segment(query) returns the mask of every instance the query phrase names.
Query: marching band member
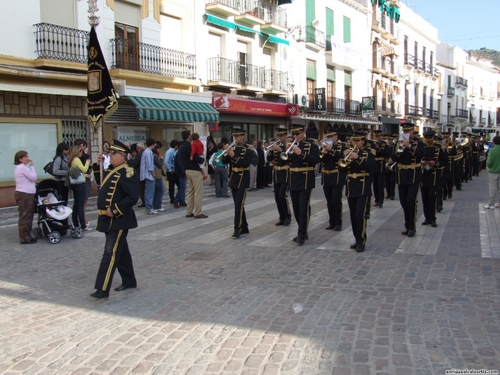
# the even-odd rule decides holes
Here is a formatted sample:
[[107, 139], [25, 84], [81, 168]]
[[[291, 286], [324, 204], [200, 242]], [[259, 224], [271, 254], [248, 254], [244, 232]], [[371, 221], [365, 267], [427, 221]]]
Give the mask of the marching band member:
[[[385, 181], [386, 189], [387, 196], [384, 198], [394, 200], [395, 198], [396, 174], [396, 169], [394, 163], [386, 163], [386, 179]], [[388, 156], [390, 157], [394, 151], [396, 146], [399, 135], [397, 133], [392, 135], [388, 135], [387, 145]]]
[[340, 163], [340, 165], [346, 164], [347, 174], [347, 181], [346, 194], [350, 212], [350, 216], [352, 231], [356, 242], [349, 247], [359, 252], [364, 252], [367, 238], [366, 233], [366, 212], [372, 192], [371, 190], [372, 182], [372, 175], [376, 166], [373, 154], [369, 148], [365, 146], [365, 133], [357, 130], [351, 138], [352, 148], [344, 151], [344, 158]]
[[449, 132], [442, 132], [443, 140], [443, 144], [446, 150], [448, 157], [448, 162], [445, 167], [444, 173], [443, 194], [443, 200], [450, 199], [452, 198], [452, 193], [456, 162], [455, 164], [455, 159], [457, 155], [457, 147], [455, 142], [451, 140]]
[[346, 183], [346, 173], [345, 169], [339, 169], [338, 161], [344, 158], [344, 152], [347, 148], [343, 143], [339, 141], [337, 132], [330, 128], [324, 133], [325, 138], [323, 141], [320, 157], [322, 161], [322, 179], [323, 191], [327, 202], [327, 206], [329, 217], [329, 226], [324, 229], [338, 231], [342, 231], [342, 195], [344, 187]]
[[375, 203], [374, 206], [383, 207], [384, 199], [384, 189], [385, 177], [386, 167], [385, 169], [386, 159], [391, 156], [389, 154], [388, 156], [389, 148], [386, 143], [382, 138], [382, 130], [374, 130], [373, 132], [376, 138], [375, 144], [375, 148], [376, 156], [375, 154], [376, 167], [373, 178], [373, 191]]
[[269, 151], [267, 154], [267, 161], [273, 162], [274, 177], [273, 179], [274, 195], [279, 215], [279, 221], [274, 225], [279, 226], [288, 226], [291, 222], [291, 213], [288, 200], [289, 184], [289, 169], [288, 160], [283, 160], [279, 155], [286, 150], [287, 136], [287, 129], [283, 128], [277, 128], [276, 132], [278, 140], [275, 144], [269, 147]]
[[306, 131], [304, 125], [292, 124], [290, 130], [294, 139], [293, 144], [287, 144], [287, 149], [284, 153], [288, 160], [290, 168], [290, 192], [294, 214], [296, 220], [298, 224], [298, 235], [292, 239], [300, 245], [303, 245], [308, 236], [308, 228], [310, 213], [310, 199], [312, 190], [315, 186], [315, 176], [314, 167], [319, 161], [319, 149], [312, 140], [306, 138]]
[[[441, 153], [446, 156], [446, 162], [440, 164], [437, 168], [436, 179], [437, 179], [436, 184], [436, 211], [440, 213], [443, 209], [443, 191], [445, 176], [445, 170], [449, 164], [449, 160], [448, 155], [447, 148], [445, 144], [443, 144], [443, 137], [439, 134], [435, 134], [435, 139], [434, 143], [441, 149]], [[425, 134], [424, 137], [425, 140]]]
[[459, 132], [452, 132], [455, 145], [457, 152], [456, 156], [453, 158], [454, 166], [454, 178], [453, 176], [455, 188], [458, 192], [462, 190], [462, 172], [464, 160], [464, 156], [462, 147], [459, 141], [456, 140], [459, 135]]
[[416, 233], [416, 219], [418, 207], [417, 198], [422, 176], [421, 160], [423, 156], [423, 144], [418, 136], [414, 136], [414, 125], [410, 123], [401, 124], [403, 132], [408, 138], [403, 136], [389, 160], [389, 163], [397, 162], [396, 168], [399, 197], [400, 203], [404, 211], [405, 225], [405, 230], [402, 234], [412, 238]]
[[442, 150], [441, 145], [435, 143], [435, 131], [431, 130], [427, 130], [424, 134], [424, 148], [422, 160], [421, 159], [422, 172], [421, 193], [425, 220], [421, 225], [431, 225], [431, 227], [437, 227], [436, 218], [436, 189], [440, 172], [439, 168], [447, 163], [447, 157]]
[[234, 128], [232, 132], [234, 139], [234, 147], [226, 146], [226, 152], [222, 159], [224, 164], [231, 164], [230, 187], [232, 191], [233, 200], [235, 205], [234, 230], [232, 237], [239, 238], [241, 234], [249, 233], [244, 206], [247, 190], [250, 186], [250, 165], [254, 152], [253, 147], [245, 142], [245, 130]]

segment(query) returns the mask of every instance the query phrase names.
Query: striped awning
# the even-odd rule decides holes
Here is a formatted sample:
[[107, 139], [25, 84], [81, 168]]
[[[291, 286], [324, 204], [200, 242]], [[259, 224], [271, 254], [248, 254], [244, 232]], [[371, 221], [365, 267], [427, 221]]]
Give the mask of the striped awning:
[[219, 122], [219, 113], [210, 104], [197, 102], [141, 97], [133, 96], [127, 96], [127, 98], [136, 105], [139, 120], [156, 121], [169, 121], [189, 123], [194, 122]]

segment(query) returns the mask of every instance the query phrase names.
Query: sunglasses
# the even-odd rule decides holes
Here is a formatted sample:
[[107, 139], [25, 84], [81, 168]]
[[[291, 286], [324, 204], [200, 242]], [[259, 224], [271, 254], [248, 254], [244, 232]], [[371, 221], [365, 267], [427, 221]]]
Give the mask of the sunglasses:
[[297, 136], [301, 134], [303, 132], [298, 131], [300, 132], [292, 132], [292, 136], [293, 135]]
[[110, 150], [110, 154], [114, 155], [117, 154], [123, 154], [125, 153], [115, 150]]

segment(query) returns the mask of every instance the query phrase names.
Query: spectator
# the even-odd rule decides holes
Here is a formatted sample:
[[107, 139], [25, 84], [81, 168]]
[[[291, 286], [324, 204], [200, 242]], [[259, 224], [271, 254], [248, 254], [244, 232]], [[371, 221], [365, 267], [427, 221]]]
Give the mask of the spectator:
[[147, 214], [153, 215], [158, 213], [158, 211], [154, 210], [153, 204], [155, 184], [154, 155], [153, 157], [153, 151], [152, 151], [156, 144], [154, 139], [150, 138], [146, 140], [146, 148], [141, 158], [140, 171], [140, 181], [144, 181], [145, 186], [144, 195], [144, 201]]
[[56, 155], [54, 159], [54, 163], [53, 174], [58, 184], [59, 199], [64, 202], [64, 205], [67, 205], [69, 193], [69, 189], [66, 185], [66, 177], [69, 171], [68, 161], [68, 157], [69, 147], [66, 143], [59, 143], [56, 149]]
[[85, 165], [87, 161], [89, 161], [88, 170], [84, 174], [86, 175], [84, 187], [83, 213], [85, 221], [86, 227], [88, 227], [92, 224], [86, 220], [86, 211], [88, 199], [91, 195], [91, 181], [92, 171], [90, 159], [90, 155], [88, 153], [88, 146], [87, 141], [81, 139], [77, 139], [74, 143], [75, 145], [79, 145], [82, 152], [79, 157], [81, 161], [82, 165]]
[[213, 165], [209, 163], [211, 156], [217, 152], [217, 148], [214, 141], [212, 137], [207, 138], [207, 152], [206, 159], [208, 166], [208, 174], [210, 177], [211, 183], [210, 181], [210, 186], [214, 185], [215, 181], [215, 170]]
[[175, 159], [177, 151], [179, 147], [179, 142], [176, 140], [172, 140], [170, 143], [170, 147], [167, 151], [165, 155], [165, 159], [164, 163], [166, 168], [166, 175], [169, 186], [169, 192], [170, 204], [176, 206], [174, 205], [175, 199], [175, 187], [177, 184], [178, 191], [178, 195], [180, 187], [179, 178], [175, 171]]
[[483, 206], [487, 209], [493, 209], [496, 207], [500, 207], [499, 201], [500, 197], [500, 136], [495, 136], [493, 139], [494, 147], [488, 151], [488, 156], [486, 161], [486, 165], [488, 169], [489, 175], [489, 202]]
[[[104, 141], [103, 144], [102, 153], [103, 161], [102, 166], [103, 164], [103, 168], [105, 171], [108, 167], [110, 163], [110, 156], [109, 152], [110, 144], [108, 141]], [[101, 184], [100, 167], [97, 163], [94, 163], [92, 168], [94, 172], [94, 177], [99, 189]]]
[[[134, 171], [137, 176], [140, 176], [140, 167], [142, 155], [144, 151], [144, 145], [141, 141], [136, 144], [131, 146], [132, 154], [132, 158], [128, 162], [129, 165], [134, 168]], [[144, 192], [144, 188], [145, 186], [144, 181], [139, 181], [139, 192], [141, 203], [138, 207], [145, 207]]]
[[200, 168], [203, 178], [203, 180], [207, 179], [207, 175], [204, 166], [204, 147], [203, 143], [199, 140], [199, 134], [197, 133], [193, 133], [191, 137], [192, 140], [191, 145], [191, 149], [190, 160], [193, 161], [194, 154], [195, 155], [197, 155], [203, 159], [203, 162], [198, 164]]
[[[228, 191], [228, 175], [227, 164], [223, 164], [222, 158], [217, 162], [213, 159], [212, 164], [215, 168], [215, 190], [217, 198], [223, 197], [225, 198], [229, 198]], [[214, 156], [219, 156], [222, 154], [224, 146], [222, 142], [218, 144], [218, 150], [219, 151], [215, 152]]]
[[79, 226], [84, 230], [90, 230], [85, 219], [84, 207], [85, 197], [85, 181], [91, 176], [88, 174], [90, 159], [86, 160], [85, 164], [82, 163], [81, 156], [84, 152], [80, 145], [75, 145], [69, 150], [68, 163], [70, 170], [69, 174], [79, 175], [78, 170], [83, 174], [83, 183], [75, 184], [70, 184], [73, 194], [73, 208], [72, 218], [74, 226]]
[[256, 140], [252, 141], [253, 151], [252, 160], [250, 166], [250, 180], [249, 191], [256, 191], [257, 189], [257, 170], [259, 162], [259, 157], [257, 149], [257, 145], [258, 145]]
[[155, 211], [161, 212], [166, 211], [162, 203], [164, 192], [163, 167], [164, 163], [163, 162], [163, 158], [160, 157], [160, 150], [162, 146], [162, 142], [157, 141], [155, 147], [153, 151], [155, 171], [155, 188], [153, 202], [153, 207]]
[[18, 230], [20, 242], [22, 244], [32, 244], [37, 242], [37, 238], [32, 238], [32, 225], [34, 213], [34, 198], [36, 191], [35, 182], [37, 178], [37, 174], [33, 165], [33, 161], [30, 159], [27, 151], [21, 150], [14, 155], [14, 165], [16, 165], [14, 173], [15, 185], [15, 193], [14, 197], [17, 205], [19, 214], [18, 225]]
[[205, 161], [202, 157], [195, 153], [191, 161], [191, 136], [189, 131], [185, 130], [182, 133], [183, 142], [180, 147], [176, 157], [176, 170], [178, 165], [182, 166], [187, 180], [189, 183], [187, 202], [186, 217], [202, 218], [206, 218], [209, 216], [202, 213], [203, 195], [203, 176], [201, 172], [200, 165]]

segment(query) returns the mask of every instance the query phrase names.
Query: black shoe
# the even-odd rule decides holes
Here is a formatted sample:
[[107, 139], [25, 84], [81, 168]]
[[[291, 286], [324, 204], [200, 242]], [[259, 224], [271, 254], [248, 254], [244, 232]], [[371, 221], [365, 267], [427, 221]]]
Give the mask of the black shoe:
[[391, 196], [390, 199], [393, 200], [396, 198], [393, 196]]
[[336, 225], [338, 226], [335, 226], [334, 230], [337, 231], [341, 231], [342, 230], [342, 226], [340, 225]]
[[97, 291], [91, 294], [90, 295], [90, 296], [98, 299], [107, 298], [109, 297], [109, 292], [105, 292], [102, 290], [95, 290]]
[[[466, 179], [462, 182], [468, 183], [468, 179]], [[458, 189], [457, 188], [457, 190], [458, 190]]]
[[416, 231], [414, 230], [408, 230], [408, 237], [414, 237], [416, 233]]
[[370, 219], [370, 215], [368, 214], [366, 215], [365, 216], [366, 221], [367, 220]]
[[281, 221], [278, 222], [274, 224], [277, 226], [283, 226], [284, 225], [284, 221], [279, 220]]
[[187, 205], [187, 203], [180, 203], [180, 206], [186, 207]]
[[450, 192], [448, 195], [449, 200], [450, 199], [452, 198], [452, 194]]
[[298, 237], [296, 241], [299, 246], [300, 244], [300, 246], [304, 244], [305, 243], [305, 239], [300, 237]]
[[240, 234], [248, 234], [249, 232], [249, 231], [248, 227], [243, 227], [242, 229], [241, 227]]
[[426, 220], [427, 221], [422, 222], [422, 225], [430, 225], [431, 223]]
[[392, 198], [389, 196], [384, 197], [387, 199], [388, 199]]
[[334, 225], [330, 225], [324, 229], [329, 230], [331, 230], [335, 228], [335, 226]]
[[402, 232], [401, 233], [401, 234], [407, 236], [409, 232], [410, 231], [406, 230]]
[[365, 248], [365, 245], [357, 245], [356, 250], [356, 252], [361, 253], [359, 252], [364, 252]]
[[282, 225], [286, 226], [290, 225], [291, 221], [291, 218], [290, 217], [286, 217], [284, 221], [284, 224]]
[[297, 236], [293, 238], [292, 241], [297, 242], [298, 238], [298, 236]]
[[447, 196], [445, 194], [442, 199], [444, 200], [442, 201], [446, 201], [447, 200]]
[[357, 249], [357, 243], [352, 243], [354, 244], [350, 245], [350, 249]]
[[379, 208], [383, 208], [383, 204], [381, 203], [379, 204], [378, 205]]
[[437, 228], [437, 224], [435, 221], [431, 223], [431, 227], [435, 228], [436, 226]]
[[176, 209], [180, 207], [179, 203], [178, 202], [174, 202], [173, 204]]
[[142, 204], [137, 207], [141, 208], [144, 208], [145, 206], [145, 204]]
[[240, 236], [239, 230], [234, 230], [233, 234], [232, 235], [233, 238], [239, 238]]
[[137, 287], [136, 285], [120, 285], [119, 287], [115, 288], [115, 291], [122, 291], [128, 289], [133, 289]]
[[437, 212], [442, 212], [443, 208], [442, 206], [439, 206], [436, 208]]
[[457, 187], [456, 190], [458, 191], [462, 191], [462, 188], [461, 187]]
[[374, 205], [374, 207], [377, 207], [379, 205], [378, 202], [375, 202]]
[[19, 242], [22, 244], [33, 244], [37, 243], [37, 238], [32, 238], [28, 241]]

